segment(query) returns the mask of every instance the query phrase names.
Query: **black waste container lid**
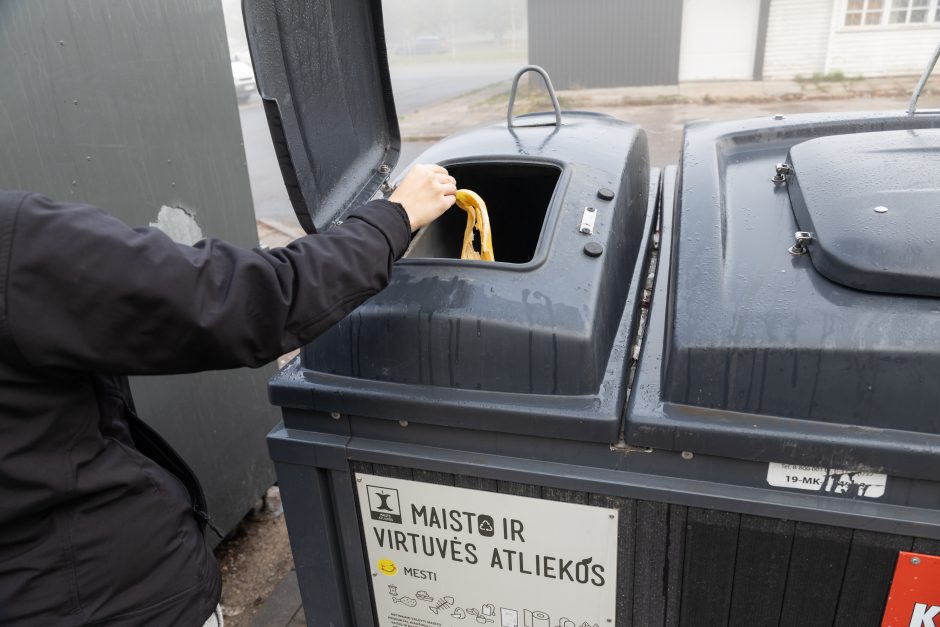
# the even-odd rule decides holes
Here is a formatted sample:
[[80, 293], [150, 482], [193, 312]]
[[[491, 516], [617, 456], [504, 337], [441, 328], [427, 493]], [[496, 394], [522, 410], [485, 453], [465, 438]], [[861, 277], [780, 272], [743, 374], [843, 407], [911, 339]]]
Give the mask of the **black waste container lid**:
[[940, 296], [940, 129], [912, 129], [829, 136], [802, 142], [789, 149], [789, 160], [794, 172], [787, 186], [794, 214], [800, 229], [813, 234], [808, 250], [815, 268], [827, 278], [853, 288], [875, 292], [930, 296]]
[[291, 202], [302, 226], [309, 232], [325, 230], [348, 210], [371, 199], [398, 162], [401, 144], [387, 61], [380, 1], [356, 2], [345, 0], [306, 1], [245, 0], [243, 6], [246, 30], [257, 80], [280, 166]]
[[[904, 241], [877, 249], [878, 234], [871, 225], [895, 212], [899, 221], [893, 233], [925, 246], [937, 227], [924, 198], [936, 198], [936, 143], [940, 130], [940, 115], [907, 116], [884, 112], [857, 114], [839, 113], [764, 117], [751, 120], [691, 124], [686, 127], [681, 164], [673, 190], [664, 176], [663, 211], [662, 246], [647, 328], [625, 423], [625, 440], [630, 445], [764, 461], [842, 468], [863, 468], [909, 477], [935, 478], [940, 441], [940, 388], [935, 383], [940, 367], [940, 301], [937, 297], [891, 292], [891, 280], [917, 267], [905, 263]], [[849, 255], [865, 273], [823, 274], [820, 255]], [[793, 255], [795, 231], [814, 231], [807, 254]], [[936, 252], [928, 251], [926, 263], [937, 264]], [[877, 262], [865, 258], [873, 251], [884, 255]], [[777, 166], [789, 158], [792, 171]], [[856, 288], [860, 274], [868, 291]], [[873, 211], [887, 205], [887, 215]]]

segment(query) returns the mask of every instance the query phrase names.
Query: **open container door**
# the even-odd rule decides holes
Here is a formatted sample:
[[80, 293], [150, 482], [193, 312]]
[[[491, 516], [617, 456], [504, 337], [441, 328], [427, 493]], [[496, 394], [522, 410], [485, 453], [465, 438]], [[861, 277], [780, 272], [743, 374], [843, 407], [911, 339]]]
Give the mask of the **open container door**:
[[292, 205], [302, 226], [310, 233], [326, 230], [349, 210], [369, 200], [386, 180], [399, 159], [401, 144], [387, 60], [380, 0], [329, 0], [307, 3], [266, 0], [245, 0], [243, 6], [245, 25], [254, 68], [279, 164]]

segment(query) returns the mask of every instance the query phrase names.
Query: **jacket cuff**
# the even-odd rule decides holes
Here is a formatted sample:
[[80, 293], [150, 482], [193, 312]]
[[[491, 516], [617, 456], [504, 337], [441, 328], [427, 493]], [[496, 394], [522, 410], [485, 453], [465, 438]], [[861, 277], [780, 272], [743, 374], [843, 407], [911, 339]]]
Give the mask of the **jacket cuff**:
[[387, 239], [396, 260], [400, 258], [404, 253], [411, 241], [411, 224], [407, 214], [401, 205], [384, 199], [377, 199], [369, 202], [352, 212], [349, 216], [363, 220], [381, 231]]

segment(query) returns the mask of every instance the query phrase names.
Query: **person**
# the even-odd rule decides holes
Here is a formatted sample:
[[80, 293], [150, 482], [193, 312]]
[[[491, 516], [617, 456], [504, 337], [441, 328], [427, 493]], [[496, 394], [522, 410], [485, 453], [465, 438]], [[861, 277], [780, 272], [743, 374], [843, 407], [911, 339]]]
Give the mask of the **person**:
[[411, 233], [437, 218], [454, 203], [455, 182], [441, 166], [419, 165], [410, 170], [389, 200], [374, 200], [350, 212], [342, 224], [271, 251], [246, 250], [214, 238], [190, 246], [178, 245], [154, 227], [133, 229], [90, 205], [58, 203], [36, 194], [0, 191], [0, 625], [148, 625], [199, 626], [213, 622], [221, 588], [218, 568], [203, 536], [207, 519], [204, 496], [194, 475], [165, 442], [137, 416], [125, 376], [181, 373], [264, 364], [308, 342], [388, 284], [393, 265], [409, 244]]

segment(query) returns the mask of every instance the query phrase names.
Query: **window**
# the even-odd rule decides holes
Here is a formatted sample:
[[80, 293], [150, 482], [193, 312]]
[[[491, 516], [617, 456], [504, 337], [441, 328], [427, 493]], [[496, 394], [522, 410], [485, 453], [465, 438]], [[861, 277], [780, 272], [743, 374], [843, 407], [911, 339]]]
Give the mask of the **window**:
[[903, 25], [909, 24], [914, 25], [921, 24], [940, 23], [940, 0], [846, 0], [846, 7], [843, 25], [851, 27], [856, 26]]
[[926, 23], [927, 21], [930, 0], [892, 0], [889, 18], [889, 23], [894, 24], [919, 23]]
[[884, 0], [848, 0], [845, 21], [845, 26], [874, 25], [882, 24], [881, 20], [884, 10]]

